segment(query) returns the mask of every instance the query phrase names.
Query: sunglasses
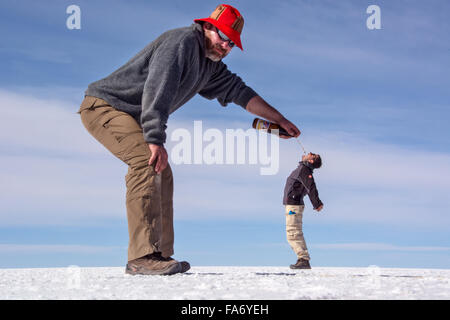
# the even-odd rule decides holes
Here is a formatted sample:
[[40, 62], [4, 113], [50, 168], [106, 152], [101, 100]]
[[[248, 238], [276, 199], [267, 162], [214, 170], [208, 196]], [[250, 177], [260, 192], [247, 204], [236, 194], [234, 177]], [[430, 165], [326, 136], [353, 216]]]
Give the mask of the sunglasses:
[[216, 27], [216, 31], [219, 36], [220, 37], [222, 41], [228, 42], [228, 46], [231, 48], [233, 48], [235, 45], [235, 43], [227, 36], [221, 31], [217, 28]]

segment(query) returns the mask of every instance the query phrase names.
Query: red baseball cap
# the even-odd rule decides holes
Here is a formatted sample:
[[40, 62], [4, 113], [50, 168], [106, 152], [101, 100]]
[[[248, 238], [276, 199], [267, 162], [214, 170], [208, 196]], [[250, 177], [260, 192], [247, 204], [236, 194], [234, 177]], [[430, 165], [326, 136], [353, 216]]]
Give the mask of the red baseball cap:
[[240, 37], [244, 24], [244, 20], [238, 10], [230, 5], [224, 4], [220, 4], [213, 12], [208, 18], [200, 19], [196, 19], [193, 21], [198, 22], [202, 21], [210, 23], [216, 27], [232, 40], [242, 51], [243, 49]]

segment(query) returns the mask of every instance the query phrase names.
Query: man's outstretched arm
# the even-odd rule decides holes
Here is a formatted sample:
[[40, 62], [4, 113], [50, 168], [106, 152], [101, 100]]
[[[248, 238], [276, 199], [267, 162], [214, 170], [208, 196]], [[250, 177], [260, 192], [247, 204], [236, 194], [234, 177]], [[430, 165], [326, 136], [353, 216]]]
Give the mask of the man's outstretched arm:
[[[294, 137], [298, 137], [301, 133], [299, 129], [291, 122], [285, 118], [282, 114], [273, 107], [268, 104], [264, 99], [259, 96], [254, 96], [256, 97], [251, 98], [246, 106], [246, 110], [251, 113], [266, 119], [271, 122], [278, 124], [287, 131], [290, 135]], [[279, 137], [286, 138], [291, 138], [282, 135]]]

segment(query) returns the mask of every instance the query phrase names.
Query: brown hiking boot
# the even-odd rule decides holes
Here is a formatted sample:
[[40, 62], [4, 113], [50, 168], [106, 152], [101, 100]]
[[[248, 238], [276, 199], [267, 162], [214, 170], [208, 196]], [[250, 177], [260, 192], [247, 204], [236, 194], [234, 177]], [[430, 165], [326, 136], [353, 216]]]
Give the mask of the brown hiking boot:
[[162, 257], [160, 253], [153, 253], [137, 259], [128, 262], [126, 268], [125, 273], [133, 275], [170, 275], [181, 272], [182, 268], [181, 264], [177, 261], [173, 259], [167, 259]]
[[[181, 269], [180, 273], [183, 273], [189, 270], [190, 269], [190, 265], [189, 262], [185, 261], [180, 261]], [[166, 258], [162, 256], [160, 252], [156, 252], [155, 255], [157, 255], [162, 258], [160, 259], [165, 259], [165, 261], [169, 261], [174, 260], [173, 258], [169, 257]]]
[[292, 269], [311, 269], [311, 267], [309, 262], [310, 261], [302, 258], [301, 258], [297, 260], [296, 264], [291, 264], [290, 267]]

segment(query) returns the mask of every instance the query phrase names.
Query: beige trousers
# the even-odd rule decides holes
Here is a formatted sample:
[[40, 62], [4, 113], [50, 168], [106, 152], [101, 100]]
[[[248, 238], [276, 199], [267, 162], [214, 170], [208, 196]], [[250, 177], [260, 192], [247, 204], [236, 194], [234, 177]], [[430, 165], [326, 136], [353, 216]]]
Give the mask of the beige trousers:
[[304, 205], [285, 205], [286, 225], [286, 230], [287, 240], [293, 250], [299, 259], [302, 258], [310, 261], [310, 258], [304, 238], [302, 228], [302, 217], [304, 209]]
[[143, 138], [143, 130], [132, 116], [124, 112], [116, 110], [105, 101], [94, 97], [86, 96], [82, 103], [79, 111], [83, 124], [90, 133], [114, 155], [128, 165], [128, 172], [125, 178], [126, 186], [126, 203], [129, 235], [128, 260], [130, 261], [154, 252], [161, 252], [165, 258], [173, 255], [174, 232], [173, 227], [173, 180], [171, 168], [167, 166], [165, 170], [159, 174], [155, 172], [154, 165], [147, 165], [151, 155], [148, 145]]

